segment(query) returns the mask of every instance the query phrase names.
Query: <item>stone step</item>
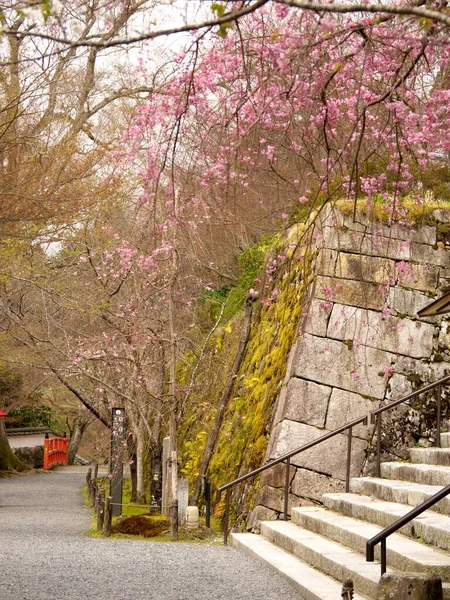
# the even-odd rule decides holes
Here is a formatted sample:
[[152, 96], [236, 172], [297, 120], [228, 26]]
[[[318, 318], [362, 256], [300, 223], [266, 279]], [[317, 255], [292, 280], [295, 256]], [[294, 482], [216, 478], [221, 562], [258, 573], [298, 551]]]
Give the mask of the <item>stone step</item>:
[[441, 447], [444, 448], [450, 448], [450, 432], [441, 432]]
[[[231, 533], [231, 539], [233, 545], [259, 558], [285, 578], [300, 592], [303, 600], [327, 600], [340, 598], [341, 594], [343, 581], [337, 581], [304, 563], [289, 553], [273, 544], [262, 536], [249, 533]], [[369, 600], [365, 596], [355, 593], [354, 600]]]
[[[350, 491], [354, 493], [377, 498], [385, 501], [408, 505], [412, 507], [417, 506], [425, 501], [440, 490], [443, 486], [429, 485], [424, 485], [401, 480], [364, 477], [366, 478], [353, 478], [350, 482]], [[434, 505], [433, 510], [442, 514], [450, 514], [450, 496], [444, 498]]]
[[[412, 507], [404, 504], [385, 501], [371, 497], [349, 493], [334, 493], [322, 495], [322, 501], [327, 508], [348, 516], [375, 524], [385, 528], [410, 511]], [[428, 510], [403, 527], [399, 532], [414, 538], [418, 538], [443, 550], [450, 550], [450, 517]]]
[[[322, 507], [303, 507], [292, 509], [292, 522], [301, 527], [335, 542], [339, 543], [365, 556], [366, 550], [366, 542], [381, 531], [382, 527], [333, 512]], [[414, 572], [435, 573], [444, 581], [450, 582], [450, 555], [400, 534], [394, 532], [387, 540], [387, 564], [395, 570]], [[380, 561], [380, 550], [378, 544], [375, 549], [375, 557]]]
[[413, 463], [424, 465], [436, 465], [450, 467], [450, 448], [439, 448], [431, 447], [429, 448], [411, 448], [409, 451], [412, 464]]
[[293, 554], [301, 560], [318, 569], [334, 579], [341, 582], [348, 578], [352, 579], [355, 589], [359, 593], [374, 599], [377, 595], [377, 588], [381, 572], [379, 562], [370, 563], [366, 561], [365, 556], [313, 532], [300, 528], [291, 522], [279, 521], [263, 521], [261, 525], [261, 534], [272, 543]]
[[381, 474], [383, 478], [408, 481], [424, 485], [439, 486], [443, 487], [450, 483], [450, 467], [422, 464], [416, 464], [397, 462], [387, 462], [381, 464]]

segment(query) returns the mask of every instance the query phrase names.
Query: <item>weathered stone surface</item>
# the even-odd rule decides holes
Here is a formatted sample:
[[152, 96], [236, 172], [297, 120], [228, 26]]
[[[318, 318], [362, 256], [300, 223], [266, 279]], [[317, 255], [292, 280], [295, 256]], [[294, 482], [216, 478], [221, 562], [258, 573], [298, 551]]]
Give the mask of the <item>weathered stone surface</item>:
[[[417, 317], [417, 313], [423, 308], [432, 302], [432, 298], [421, 292], [413, 290], [409, 290], [399, 287], [390, 287], [388, 295], [388, 307], [393, 309], [402, 316], [406, 316]], [[425, 322], [435, 322], [440, 321], [441, 317], [425, 318]]]
[[310, 333], [314, 335], [325, 337], [326, 336], [328, 321], [332, 308], [332, 304], [333, 303], [317, 299], [313, 299], [310, 304], [308, 310], [308, 314], [305, 321], [304, 330], [306, 333]]
[[346, 279], [353, 279], [357, 281], [361, 281], [377, 283], [387, 283], [395, 274], [395, 262], [384, 258], [363, 255], [336, 251], [337, 250], [325, 249], [321, 253], [318, 262], [318, 267], [317, 274], [321, 275]]
[[410, 260], [411, 254], [409, 240], [401, 240], [375, 235], [365, 232], [356, 231], [348, 229], [338, 229], [326, 226], [323, 230], [323, 247], [340, 251], [360, 254], [370, 256], [375, 256], [400, 260]]
[[[260, 491], [258, 498], [258, 504], [275, 511], [279, 513], [284, 513], [284, 489], [280, 488], [275, 488], [268, 486], [264, 486]], [[298, 497], [292, 494], [289, 494], [288, 501], [288, 515], [290, 515], [292, 507], [303, 506], [309, 506], [313, 504], [312, 502]]]
[[346, 279], [317, 276], [315, 283], [315, 296], [323, 300], [370, 309], [381, 310], [385, 302], [384, 296], [378, 285], [366, 282], [362, 282]]
[[426, 292], [435, 292], [438, 284], [439, 269], [436, 266], [415, 264], [410, 263], [406, 266], [407, 272], [403, 273], [400, 270], [400, 266], [397, 266], [397, 282], [403, 287]]
[[364, 281], [378, 283], [383, 283], [388, 282], [395, 273], [395, 265], [394, 261], [378, 257], [366, 256], [362, 256], [354, 254], [340, 253], [337, 263], [336, 270], [336, 276], [344, 278], [354, 279], [357, 281]]
[[286, 408], [285, 417], [292, 420], [301, 422], [320, 427], [324, 427], [325, 423], [325, 416], [327, 412], [328, 404], [332, 389], [331, 387], [320, 385], [313, 382], [297, 378], [291, 378], [288, 383], [287, 390]]
[[[286, 479], [286, 463], [278, 463], [278, 464], [268, 469], [262, 473], [260, 482], [261, 488], [267, 485], [276, 488], [284, 488]], [[290, 483], [295, 475], [296, 471], [295, 467], [291, 466], [290, 465], [289, 478]]]
[[423, 383], [432, 383], [450, 374], [450, 364], [446, 362], [428, 363], [424, 363], [419, 360], [405, 356], [401, 356], [395, 365], [396, 372], [407, 376], [411, 376]]
[[[332, 438], [316, 445], [309, 449], [302, 452], [291, 458], [291, 464], [318, 472], [340, 479], [344, 480], [346, 475], [346, 462], [348, 438], [346, 434], [338, 434]], [[310, 442], [315, 440], [330, 432], [311, 426], [291, 421], [287, 419], [277, 425], [273, 433], [274, 439], [271, 458], [275, 459]], [[351, 473], [353, 477], [360, 473], [364, 461], [367, 444], [362, 440], [355, 438], [352, 445]]]
[[[352, 215], [342, 215], [341, 220], [342, 226], [355, 231], [364, 231], [378, 237], [399, 240], [411, 240], [415, 242], [432, 245], [436, 243], [436, 228], [433, 226], [424, 226], [415, 227], [394, 223], [385, 226], [377, 220], [371, 215], [358, 210], [356, 214], [356, 219], [354, 220]], [[335, 222], [340, 223], [337, 217]]]
[[331, 478], [319, 473], [300, 468], [296, 470], [296, 474], [291, 487], [292, 492], [297, 496], [299, 496], [316, 501], [321, 501], [323, 495], [329, 493], [335, 493], [345, 491], [345, 485], [344, 481]]
[[399, 399], [407, 395], [413, 391], [412, 381], [411, 383], [406, 376], [396, 373], [394, 373], [390, 379], [389, 382], [388, 390], [386, 395], [388, 399], [393, 400]]
[[438, 343], [439, 345], [444, 347], [445, 348], [450, 349], [450, 323], [447, 321], [442, 321], [441, 326], [439, 332]]
[[324, 384], [382, 399], [385, 392], [387, 377], [383, 372], [383, 368], [395, 362], [396, 355], [361, 345], [358, 349], [350, 349], [345, 343], [325, 338], [320, 338], [305, 334], [297, 341], [295, 359], [293, 363], [293, 375]]
[[377, 600], [443, 600], [441, 579], [436, 575], [423, 573], [403, 573], [386, 573], [381, 577], [378, 588]]
[[14, 448], [13, 451], [16, 456], [27, 466], [31, 468], [43, 468], [44, 450], [44, 446], [37, 446], [35, 447], [28, 447]]
[[401, 319], [393, 316], [384, 316], [378, 312], [335, 304], [330, 318], [327, 332], [329, 337], [340, 340], [355, 340], [359, 343], [376, 348], [418, 358], [429, 357], [433, 349], [433, 343], [434, 327], [429, 324], [405, 318]]
[[450, 209], [443, 208], [441, 209], [437, 209], [433, 211], [433, 216], [437, 223], [444, 223], [446, 224], [450, 222]]
[[336, 273], [336, 266], [338, 257], [340, 253], [335, 250], [324, 248], [319, 251], [316, 264], [316, 274], [319, 275], [334, 277]]
[[274, 520], [278, 519], [278, 513], [275, 511], [266, 507], [258, 505], [251, 512], [247, 521], [247, 531], [253, 531], [259, 534], [259, 524], [261, 521]]
[[[352, 421], [364, 416], [369, 416], [370, 411], [378, 407], [379, 403], [373, 402], [369, 399], [363, 397], [358, 394], [334, 388], [329, 403], [326, 421], [326, 430], [335, 430]], [[353, 428], [353, 435], [366, 440], [370, 437], [373, 427], [368, 419], [368, 425], [360, 424]]]
[[424, 244], [411, 243], [411, 260], [428, 265], [435, 265], [450, 268], [450, 249], [446, 248], [433, 248], [431, 245]]

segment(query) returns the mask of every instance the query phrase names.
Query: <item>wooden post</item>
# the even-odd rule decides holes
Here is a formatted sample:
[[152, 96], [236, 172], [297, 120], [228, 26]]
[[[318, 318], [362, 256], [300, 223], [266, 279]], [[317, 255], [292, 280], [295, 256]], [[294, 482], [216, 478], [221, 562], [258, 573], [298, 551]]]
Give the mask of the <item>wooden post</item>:
[[178, 541], [178, 499], [173, 499], [170, 509], [171, 532], [171, 541]]
[[98, 491], [96, 503], [97, 507], [97, 532], [103, 529], [105, 513], [105, 493], [104, 488], [100, 487]]
[[168, 474], [169, 449], [170, 441], [169, 437], [163, 438], [162, 477], [162, 500], [161, 513], [165, 515], [169, 515], [169, 504], [170, 504], [168, 496], [169, 489], [168, 480]]
[[172, 541], [178, 540], [178, 471], [177, 452], [172, 450], [170, 463], [171, 469], [171, 496], [172, 500], [170, 508], [171, 532], [171, 537]]
[[90, 501], [91, 507], [95, 507], [96, 503], [96, 498], [98, 486], [96, 482], [93, 480], [89, 483], [91, 483], [90, 496]]
[[108, 537], [111, 535], [112, 515], [112, 496], [108, 496], [106, 499], [105, 513], [104, 518], [104, 531], [103, 533], [104, 537]]
[[86, 475], [87, 495], [89, 499], [90, 502], [91, 500], [91, 493], [92, 479], [91, 481], [92, 470], [93, 469], [89, 468]]
[[94, 474], [93, 478], [96, 479], [97, 479], [98, 475], [98, 470], [99, 466], [98, 463], [95, 463], [94, 466]]

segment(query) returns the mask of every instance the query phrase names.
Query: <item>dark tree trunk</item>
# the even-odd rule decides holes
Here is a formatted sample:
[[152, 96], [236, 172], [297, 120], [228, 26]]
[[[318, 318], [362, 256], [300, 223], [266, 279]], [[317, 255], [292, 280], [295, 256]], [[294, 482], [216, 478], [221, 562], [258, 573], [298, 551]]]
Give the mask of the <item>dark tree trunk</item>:
[[131, 487], [130, 502], [136, 502], [137, 496], [137, 462], [136, 447], [135, 442], [132, 435], [127, 435], [127, 448], [130, 470]]
[[10, 448], [8, 440], [4, 423], [2, 419], [0, 419], [0, 471], [20, 471], [24, 470], [24, 466], [21, 461], [17, 458]]
[[68, 464], [73, 465], [83, 436], [86, 430], [89, 423], [89, 418], [86, 418], [79, 414], [74, 420], [70, 433], [70, 437], [68, 447]]
[[150, 471], [151, 475], [150, 480], [150, 495], [151, 503], [156, 505], [161, 509], [162, 495], [162, 445], [159, 439], [155, 440], [153, 438], [150, 442]]

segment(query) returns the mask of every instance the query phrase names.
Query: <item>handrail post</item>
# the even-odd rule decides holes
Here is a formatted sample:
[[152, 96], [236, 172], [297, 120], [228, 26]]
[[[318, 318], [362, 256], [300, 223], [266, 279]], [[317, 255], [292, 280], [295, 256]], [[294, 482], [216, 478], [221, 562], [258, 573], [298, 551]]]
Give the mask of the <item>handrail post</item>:
[[380, 468], [381, 460], [381, 414], [383, 413], [378, 413], [377, 416], [377, 448], [376, 471], [376, 477], [380, 478], [381, 476], [381, 466]]
[[288, 519], [288, 508], [289, 494], [290, 472], [290, 458], [287, 458], [286, 463], [285, 483], [284, 496], [284, 520], [287, 521]]
[[230, 499], [230, 492], [231, 488], [228, 488], [226, 491], [225, 510], [223, 527], [224, 531], [224, 545], [227, 546], [228, 540], [228, 525], [229, 521]]
[[437, 388], [437, 414], [436, 437], [436, 445], [439, 449], [441, 446], [441, 384], [439, 384]]
[[386, 538], [383, 538], [380, 543], [381, 549], [380, 547], [381, 553], [381, 577], [385, 572], [386, 574]]
[[347, 456], [346, 479], [346, 485], [345, 489], [346, 493], [348, 493], [350, 489], [350, 477], [351, 461], [352, 439], [352, 428], [351, 426], [348, 430], [348, 437]]

